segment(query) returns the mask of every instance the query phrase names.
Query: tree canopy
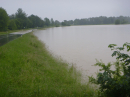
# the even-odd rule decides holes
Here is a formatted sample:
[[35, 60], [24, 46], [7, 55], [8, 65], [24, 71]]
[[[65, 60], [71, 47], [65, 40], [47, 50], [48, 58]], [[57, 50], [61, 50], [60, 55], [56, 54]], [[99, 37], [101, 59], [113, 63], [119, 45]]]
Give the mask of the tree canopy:
[[9, 23], [8, 28], [9, 30], [13, 30], [17, 29], [16, 22], [15, 24], [15, 20], [10, 20]]
[[116, 25], [120, 24], [120, 20], [118, 18], [115, 22], [115, 24], [118, 24]]
[[0, 8], [0, 31], [6, 31], [8, 29], [8, 25], [9, 19], [7, 12], [4, 10], [6, 9]]

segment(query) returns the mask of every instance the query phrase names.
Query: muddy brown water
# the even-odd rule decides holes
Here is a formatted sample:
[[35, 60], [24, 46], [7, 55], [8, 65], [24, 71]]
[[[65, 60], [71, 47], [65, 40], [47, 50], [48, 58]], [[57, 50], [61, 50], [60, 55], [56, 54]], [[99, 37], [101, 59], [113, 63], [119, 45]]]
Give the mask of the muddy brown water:
[[130, 25], [90, 25], [88, 26], [79, 26], [61, 27], [51, 28], [44, 30], [38, 30], [34, 32], [34, 36], [35, 34], [39, 39], [45, 43], [49, 51], [55, 55], [56, 56], [61, 57], [61, 58], [69, 63], [71, 63], [75, 64], [76, 68], [81, 71], [83, 75], [95, 75], [95, 72], [97, 72], [99, 68], [91, 65], [93, 65], [96, 63], [96, 59], [98, 60], [102, 60], [104, 63], [113, 62], [116, 60], [115, 57], [111, 57], [112, 52], [108, 46], [110, 44], [118, 44], [116, 45], [121, 46], [126, 42], [130, 42]]

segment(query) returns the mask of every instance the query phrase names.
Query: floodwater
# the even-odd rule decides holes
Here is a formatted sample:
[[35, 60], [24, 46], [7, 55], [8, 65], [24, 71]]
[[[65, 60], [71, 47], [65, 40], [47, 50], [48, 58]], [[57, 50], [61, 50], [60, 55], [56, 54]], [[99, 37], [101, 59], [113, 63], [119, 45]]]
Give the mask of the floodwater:
[[84, 75], [94, 75], [96, 71], [97, 72], [99, 68], [91, 65], [94, 65], [96, 62], [96, 58], [97, 60], [101, 60], [105, 63], [112, 62], [116, 60], [115, 57], [111, 57], [112, 52], [110, 48], [108, 48], [108, 45], [111, 44], [118, 44], [116, 45], [121, 46], [126, 42], [130, 42], [130, 25], [89, 25], [87, 26], [78, 26], [60, 27], [51, 28], [44, 30], [38, 30], [33, 33], [39, 38], [39, 39], [45, 43], [49, 51], [55, 55], [56, 56], [61, 57], [61, 58], [69, 63], [71, 63], [75, 64], [76, 68], [81, 71]]
[[9, 42], [10, 41], [11, 41], [21, 36], [21, 34], [8, 34], [6, 35], [0, 35], [0, 46], [1, 46]]
[[31, 32], [33, 30], [28, 30], [26, 31], [22, 31], [16, 32], [9, 34], [4, 35], [0, 35], [0, 46], [1, 46], [19, 37], [23, 35], [24, 34]]

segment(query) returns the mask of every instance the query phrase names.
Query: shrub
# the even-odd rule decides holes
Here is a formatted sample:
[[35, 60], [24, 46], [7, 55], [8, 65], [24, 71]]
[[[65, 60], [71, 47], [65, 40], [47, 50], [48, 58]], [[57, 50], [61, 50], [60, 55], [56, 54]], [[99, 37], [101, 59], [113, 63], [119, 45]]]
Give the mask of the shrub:
[[[91, 82], [99, 85], [99, 90], [97, 91], [101, 91], [99, 93], [100, 97], [105, 97], [103, 96], [110, 97], [129, 97], [130, 95], [130, 64], [129, 66], [130, 62], [130, 56], [127, 54], [122, 53], [121, 51], [125, 49], [126, 47], [128, 52], [129, 50], [130, 52], [130, 43], [124, 43], [123, 47], [116, 47], [115, 48], [116, 44], [111, 44], [107, 47], [111, 48], [111, 50], [115, 50], [114, 51], [112, 55], [113, 56], [111, 57], [116, 56], [117, 61], [116, 62], [112, 64], [113, 63], [108, 63], [106, 66], [103, 62], [97, 61], [98, 62], [94, 65], [96, 66], [100, 66], [102, 68], [98, 71], [102, 71], [97, 74], [97, 78], [91, 77], [93, 76], [89, 77], [89, 81]], [[115, 66], [115, 70], [111, 70], [111, 66], [113, 65]]]

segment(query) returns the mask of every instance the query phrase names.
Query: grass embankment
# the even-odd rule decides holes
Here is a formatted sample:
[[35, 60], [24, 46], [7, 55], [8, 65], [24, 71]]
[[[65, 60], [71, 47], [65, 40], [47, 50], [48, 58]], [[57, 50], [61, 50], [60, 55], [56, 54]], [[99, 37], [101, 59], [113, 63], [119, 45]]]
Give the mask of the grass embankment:
[[72, 67], [68, 67], [67, 63], [62, 62], [55, 58], [50, 54], [48, 52], [43, 44], [39, 41], [37, 39], [32, 33], [29, 33], [25, 35], [0, 47], [0, 97], [94, 97], [94, 90], [87, 85], [84, 85], [80, 83], [80, 74]]

